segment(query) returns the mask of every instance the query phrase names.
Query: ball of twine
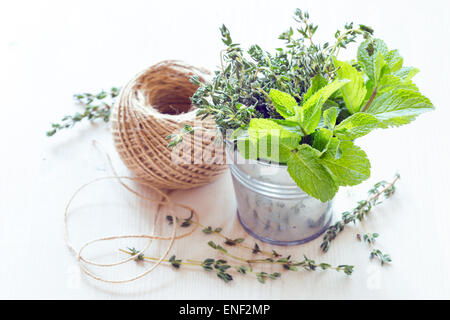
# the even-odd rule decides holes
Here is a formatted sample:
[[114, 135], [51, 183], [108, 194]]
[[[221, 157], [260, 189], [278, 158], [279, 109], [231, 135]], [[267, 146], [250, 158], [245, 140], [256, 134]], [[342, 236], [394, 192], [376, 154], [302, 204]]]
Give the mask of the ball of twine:
[[[221, 152], [217, 152], [216, 133], [214, 121], [210, 119], [200, 120], [191, 104], [190, 98], [198, 87], [191, 83], [189, 78], [193, 75], [197, 75], [201, 81], [205, 81], [208, 77], [207, 71], [176, 61], [163, 61], [147, 69], [136, 76], [123, 88], [115, 104], [112, 114], [112, 130], [116, 148], [123, 162], [137, 177], [150, 182], [153, 186], [166, 189], [186, 189], [203, 185], [209, 183], [218, 178], [225, 169], [223, 147], [218, 148]], [[190, 151], [188, 163], [173, 161], [172, 150], [167, 147], [168, 143], [167, 136], [179, 132], [184, 124], [198, 126], [199, 120], [202, 127], [202, 140], [194, 139], [194, 135], [183, 136], [183, 143], [189, 143], [193, 146]], [[216, 160], [205, 162], [203, 158], [204, 154], [212, 155]]]

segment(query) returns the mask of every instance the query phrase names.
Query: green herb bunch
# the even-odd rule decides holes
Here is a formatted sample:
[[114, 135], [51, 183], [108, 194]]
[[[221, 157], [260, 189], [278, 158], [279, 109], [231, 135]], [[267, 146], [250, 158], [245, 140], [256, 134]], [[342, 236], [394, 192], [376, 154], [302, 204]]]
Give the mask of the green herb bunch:
[[318, 27], [309, 21], [309, 14], [298, 9], [295, 13], [295, 20], [300, 24], [296, 31], [292, 27], [278, 37], [286, 42], [284, 48], [279, 48], [273, 53], [266, 52], [258, 45], [252, 45], [246, 53], [238, 44], [233, 42], [229, 31], [224, 24], [220, 29], [226, 49], [221, 51], [221, 69], [215, 72], [215, 76], [210, 83], [201, 83], [197, 76], [191, 79], [199, 88], [192, 98], [193, 105], [198, 109], [198, 115], [213, 115], [219, 128], [224, 134], [227, 129], [234, 129], [247, 126], [252, 118], [282, 118], [269, 95], [270, 89], [277, 89], [292, 95], [297, 103], [301, 104], [305, 94], [313, 81], [330, 79], [334, 73], [334, 69], [331, 63], [331, 56], [337, 50], [355, 41], [356, 36], [360, 34], [366, 37], [372, 33], [371, 29], [365, 26], [353, 30], [353, 24], [346, 25], [343, 32], [338, 30], [335, 35], [337, 41], [332, 47], [328, 42], [322, 45], [314, 43], [313, 37]]
[[[322, 46], [314, 44], [312, 38], [318, 27], [309, 22], [309, 14], [296, 10], [296, 19], [302, 26], [296, 30], [301, 37], [296, 38], [292, 28], [280, 36], [286, 41], [286, 48], [277, 50], [276, 54], [269, 54], [256, 45], [252, 46], [248, 52], [249, 59], [245, 58], [243, 50], [231, 40], [229, 31], [223, 26], [221, 30], [224, 44], [228, 47], [223, 51], [223, 63], [212, 82], [203, 85], [195, 78], [191, 80], [200, 85], [192, 100], [200, 115], [213, 117], [222, 133], [232, 128], [234, 132], [229, 138], [245, 159], [257, 159], [286, 165], [292, 178], [303, 191], [324, 202], [333, 198], [340, 186], [354, 186], [370, 177], [370, 163], [365, 152], [355, 144], [354, 140], [367, 134], [377, 128], [395, 127], [409, 123], [419, 115], [434, 108], [429, 99], [422, 95], [411, 79], [419, 71], [415, 68], [403, 66], [403, 59], [397, 50], [389, 50], [383, 40], [372, 38], [373, 30], [363, 25], [354, 30], [353, 24], [346, 25], [344, 31], [335, 33], [336, 43], [331, 46], [327, 43]], [[359, 46], [356, 60], [348, 62], [338, 60], [337, 55], [340, 49], [355, 41], [357, 35], [362, 35], [365, 39]]]

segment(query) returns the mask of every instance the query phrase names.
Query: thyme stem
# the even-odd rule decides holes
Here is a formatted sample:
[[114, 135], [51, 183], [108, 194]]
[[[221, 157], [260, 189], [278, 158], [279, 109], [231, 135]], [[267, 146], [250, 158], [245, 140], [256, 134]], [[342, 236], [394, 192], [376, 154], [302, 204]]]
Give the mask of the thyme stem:
[[326, 71], [326, 70], [331, 59], [335, 51], [346, 37], [349, 34], [353, 34], [357, 33], [360, 34], [362, 33], [361, 30], [357, 29], [349, 29], [342, 33], [336, 42], [333, 46], [330, 52], [330, 53], [325, 61], [322, 71]]

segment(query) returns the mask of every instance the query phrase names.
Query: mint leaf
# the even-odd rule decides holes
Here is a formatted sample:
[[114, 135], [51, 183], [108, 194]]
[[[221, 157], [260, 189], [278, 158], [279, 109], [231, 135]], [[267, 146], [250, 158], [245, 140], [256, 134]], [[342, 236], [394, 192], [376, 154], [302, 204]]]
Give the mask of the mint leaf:
[[275, 89], [271, 89], [269, 93], [269, 95], [278, 113], [285, 118], [287, 118], [294, 115], [295, 113], [295, 108], [294, 108], [297, 104], [297, 102], [294, 97], [293, 97], [289, 94]]
[[314, 135], [313, 147], [321, 152], [322, 152], [326, 151], [329, 144], [330, 140], [333, 135], [333, 133], [330, 129], [321, 128], [315, 132]]
[[378, 125], [383, 128], [394, 126], [398, 126], [409, 123], [419, 115], [423, 113], [434, 109], [434, 107], [428, 98], [424, 96], [419, 92], [415, 90], [399, 88], [401, 89], [393, 89], [375, 97], [367, 112], [375, 116], [375, 117], [382, 122]]
[[327, 85], [327, 81], [324, 77], [320, 75], [317, 75], [311, 79], [311, 85], [303, 97], [303, 101], [305, 101], [309, 99], [312, 95], [322, 88]]
[[339, 111], [340, 110], [336, 107], [332, 107], [330, 108], [325, 110], [323, 114], [324, 123], [328, 128], [332, 129], [335, 127], [336, 121]]
[[[287, 130], [298, 135], [303, 136], [300, 125], [299, 125], [298, 121], [283, 119], [269, 119], [272, 121], [278, 124], [283, 127], [283, 129]], [[296, 120], [295, 116], [294, 118], [291, 118]]]
[[402, 66], [403, 64], [403, 59], [400, 55], [398, 51], [399, 50], [392, 50], [385, 54], [384, 57], [388, 67], [390, 73], [398, 71]]
[[269, 160], [280, 163], [286, 163], [291, 155], [291, 151], [296, 148], [299, 144], [301, 137], [299, 134], [291, 132], [285, 129], [280, 125], [269, 119], [251, 119], [248, 131], [249, 137], [249, 147], [257, 147], [257, 158]]
[[335, 80], [312, 95], [302, 106], [299, 111], [299, 122], [306, 134], [311, 134], [317, 127], [320, 121], [322, 111], [322, 107], [325, 102], [333, 93], [339, 89], [349, 81], [347, 80]]
[[358, 61], [369, 79], [373, 82], [372, 87], [377, 87], [378, 83], [381, 78], [383, 74], [383, 69], [387, 63], [386, 62], [384, 56], [388, 54], [388, 50], [386, 45], [383, 40], [377, 39], [368, 39], [361, 44], [358, 49], [357, 55]]
[[398, 76], [391, 74], [386, 74], [381, 80], [379, 84], [379, 86], [377, 90], [377, 94], [380, 94], [391, 90], [400, 88], [413, 90], [415, 91], [419, 91], [416, 85], [410, 79], [406, 78], [402, 78]]
[[321, 160], [319, 158], [320, 152], [305, 144], [302, 144], [297, 148], [296, 152], [293, 152], [287, 163], [289, 173], [292, 178], [301, 189], [308, 194], [324, 202], [332, 199], [338, 190], [338, 186], [326, 168], [321, 164]]
[[[370, 174], [370, 163], [365, 152], [355, 145], [350, 141], [340, 141], [336, 138], [331, 138], [329, 149], [326, 151], [320, 159], [321, 163], [331, 172], [334, 179], [340, 186], [351, 186], [356, 185], [369, 178]], [[336, 159], [336, 153], [339, 147], [342, 153], [340, 157]]]
[[365, 135], [374, 129], [378, 127], [380, 121], [373, 115], [365, 113], [358, 112], [347, 118], [338, 125], [335, 129], [335, 134], [339, 139], [344, 140], [353, 140], [357, 138]]
[[397, 71], [392, 74], [403, 79], [404, 80], [409, 80], [416, 75], [419, 71], [419, 69], [412, 67], [403, 67]]
[[347, 79], [351, 81], [344, 86], [339, 90], [342, 94], [345, 104], [347, 108], [351, 114], [360, 111], [361, 105], [365, 97], [367, 91], [364, 85], [364, 80], [360, 72], [353, 67], [348, 63], [339, 61], [334, 58], [334, 63], [337, 69], [337, 74], [340, 79]]

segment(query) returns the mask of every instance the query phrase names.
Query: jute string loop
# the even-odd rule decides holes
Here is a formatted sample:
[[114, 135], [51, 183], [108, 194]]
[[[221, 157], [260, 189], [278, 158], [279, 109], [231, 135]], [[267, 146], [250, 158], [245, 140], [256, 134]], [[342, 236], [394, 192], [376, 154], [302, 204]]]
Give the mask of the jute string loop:
[[[198, 226], [197, 222], [190, 231], [180, 235], [176, 235], [177, 227], [177, 222], [173, 223], [172, 231], [170, 236], [159, 235], [155, 234], [155, 227], [157, 223], [161, 206], [167, 206], [171, 215], [175, 217], [173, 207], [180, 207], [191, 211], [196, 221], [199, 222], [199, 217], [196, 210], [186, 205], [173, 202], [167, 194], [142, 179], [124, 176], [119, 176], [114, 169], [109, 155], [105, 153], [113, 173], [112, 176], [101, 177], [93, 180], [79, 187], [70, 198], [66, 206], [64, 214], [64, 233], [65, 241], [69, 249], [76, 257], [82, 271], [88, 276], [97, 280], [109, 283], [124, 283], [133, 281], [141, 278], [147, 275], [160, 265], [167, 256], [172, 248], [175, 241], [179, 239], [184, 238], [192, 234]], [[92, 184], [105, 180], [110, 180], [115, 179], [130, 192], [142, 199], [153, 202], [157, 207], [157, 211], [155, 214], [151, 234], [123, 235], [114, 235], [95, 239], [85, 242], [77, 251], [72, 244], [69, 237], [68, 218], [69, 209], [73, 201], [81, 190]], [[86, 265], [91, 265], [101, 267], [114, 267], [131, 261], [148, 249], [151, 245], [153, 240], [162, 240], [169, 241], [168, 247], [161, 256], [151, 267], [139, 274], [133, 277], [125, 279], [117, 280], [106, 279], [91, 272]], [[148, 239], [149, 241], [143, 249], [134, 255], [122, 260], [111, 263], [99, 263], [83, 257], [84, 250], [91, 245], [98, 242], [120, 239]], [[161, 197], [161, 200], [156, 200], [141, 194], [123, 182], [122, 180], [128, 180], [136, 182], [153, 190]]]

